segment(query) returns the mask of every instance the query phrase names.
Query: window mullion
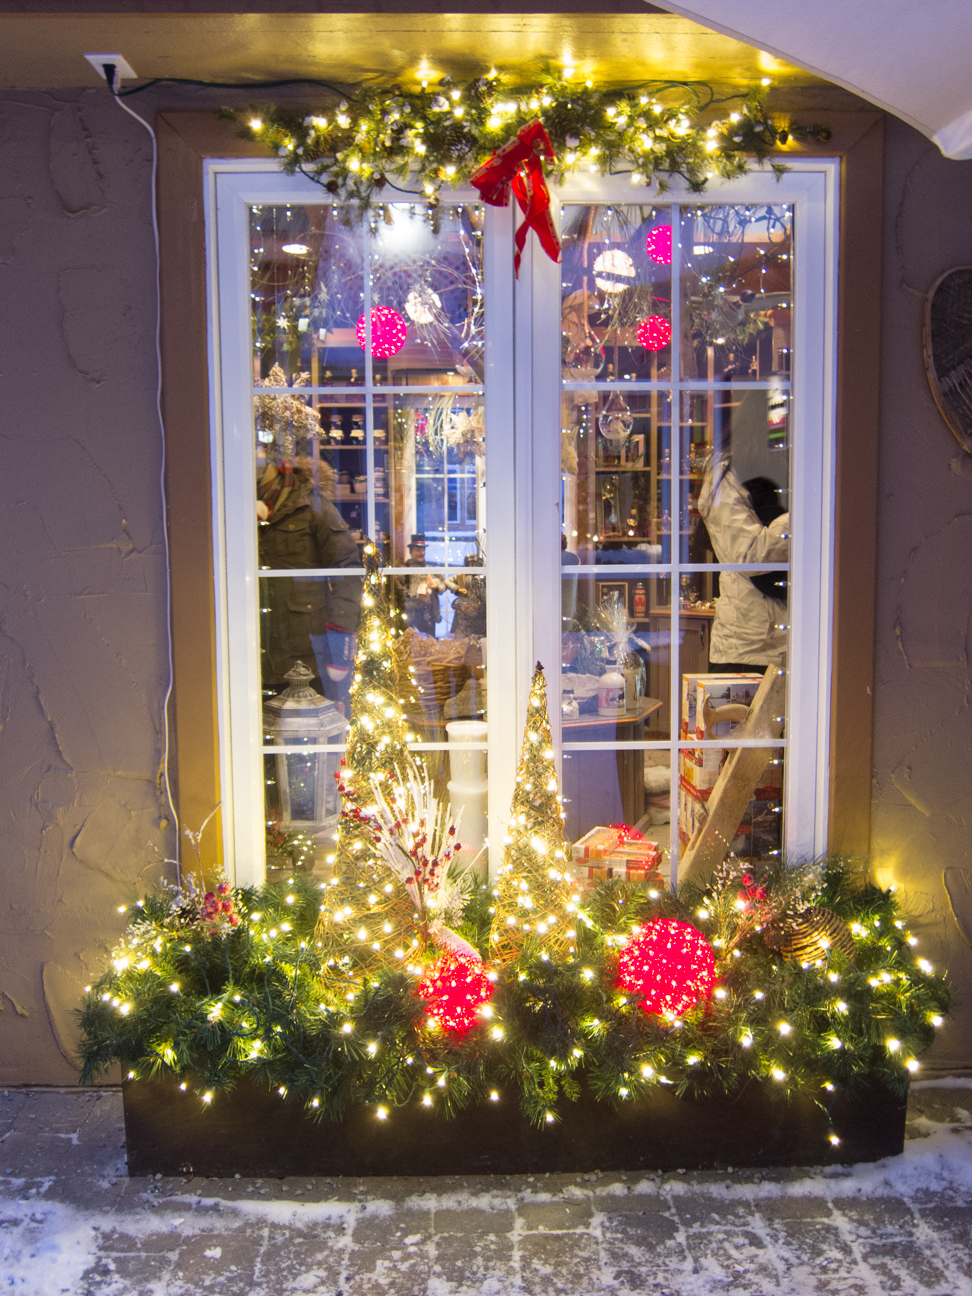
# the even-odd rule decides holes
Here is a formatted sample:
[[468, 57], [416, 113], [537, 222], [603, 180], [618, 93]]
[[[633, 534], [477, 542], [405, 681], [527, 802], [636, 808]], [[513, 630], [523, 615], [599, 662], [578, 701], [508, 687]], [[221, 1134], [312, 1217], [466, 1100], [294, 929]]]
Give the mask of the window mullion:
[[485, 489], [485, 558], [487, 570], [487, 664], [489, 755], [487, 769], [490, 866], [494, 873], [502, 862], [503, 844], [515, 780], [518, 736], [517, 708], [510, 703], [517, 695], [517, 641], [511, 623], [522, 579], [517, 567], [517, 521], [513, 467], [516, 454], [515, 417], [513, 233], [512, 208], [485, 207], [484, 240], [485, 352], [484, 392], [487, 447]]
[[670, 824], [669, 828], [671, 881], [673, 886], [677, 881], [680, 854], [678, 802], [680, 771], [679, 767], [680, 753], [674, 742], [680, 734], [681, 698], [681, 668], [680, 603], [682, 551], [681, 415], [681, 399], [681, 230], [680, 207], [673, 203], [669, 212], [672, 225], [671, 308], [672, 343], [671, 348], [670, 451], [671, 547], [670, 696], [669, 700], [670, 734], [673, 741], [671, 756]]

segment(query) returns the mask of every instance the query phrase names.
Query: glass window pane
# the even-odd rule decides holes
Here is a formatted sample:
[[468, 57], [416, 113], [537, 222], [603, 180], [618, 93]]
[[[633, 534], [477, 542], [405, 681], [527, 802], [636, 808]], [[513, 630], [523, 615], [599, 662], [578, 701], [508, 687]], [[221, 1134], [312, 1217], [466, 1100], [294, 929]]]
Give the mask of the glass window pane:
[[458, 820], [458, 836], [461, 843], [460, 859], [485, 869], [485, 844], [488, 833], [487, 761], [486, 743], [487, 727], [483, 720], [450, 720], [446, 729], [448, 740], [454, 744], [447, 753], [425, 753], [425, 761], [444, 756], [443, 771], [445, 785], [440, 794], [450, 803], [453, 821]]
[[645, 576], [604, 579], [589, 573], [569, 575], [569, 567], [562, 568], [562, 736], [564, 743], [656, 740], [669, 738], [668, 717], [670, 690], [670, 616], [658, 618], [652, 613], [671, 581]]
[[562, 400], [562, 522], [565, 551], [583, 565], [671, 562], [671, 402], [667, 391], [638, 392], [604, 388], [565, 391]]
[[442, 206], [430, 215], [425, 207], [392, 203], [372, 214], [372, 223], [344, 225], [330, 205], [254, 206], [251, 210], [250, 266], [255, 379], [266, 379], [278, 368], [289, 384], [304, 372], [311, 386], [358, 386], [364, 384], [369, 324], [365, 310], [364, 256], [367, 243], [370, 259], [371, 353], [374, 384], [459, 384], [482, 382], [483, 346], [482, 208], [474, 204]]
[[[377, 441], [379, 421], [376, 415], [376, 463], [385, 458], [389, 495], [385, 527], [390, 533], [390, 564], [401, 567], [420, 557], [440, 566], [482, 566], [483, 493], [485, 482], [485, 429], [484, 406], [481, 395], [447, 392], [395, 396], [391, 432], [384, 448]], [[415, 536], [424, 537], [424, 553], [412, 552]]]
[[[563, 787], [566, 834], [574, 845], [574, 873], [580, 883], [599, 877], [621, 876], [633, 881], [659, 882], [658, 869], [667, 880], [670, 836], [669, 796], [671, 777], [670, 756], [666, 753], [630, 749], [624, 750], [566, 750], [563, 757]], [[612, 848], [617, 836], [617, 825], [626, 825], [642, 834], [637, 846], [626, 849], [627, 858]]]
[[673, 235], [670, 207], [636, 204], [600, 205], [568, 204], [562, 211], [562, 376], [564, 381], [619, 380], [666, 380], [671, 376], [671, 272]]
[[681, 210], [681, 367], [683, 379], [718, 380], [733, 378], [769, 379], [772, 375], [789, 376], [791, 358], [793, 213], [790, 205], [700, 205]]
[[[780, 855], [783, 837], [783, 818], [784, 748], [774, 749], [762, 769], [750, 778], [750, 794], [734, 822], [719, 826], [720, 836], [731, 842], [730, 850], [742, 859], [754, 861], [767, 861]], [[731, 777], [724, 769], [732, 749], [700, 748], [682, 750], [679, 754], [678, 829], [680, 851], [682, 855], [697, 841], [713, 809], [713, 796], [720, 779]]]
[[767, 664], [785, 665], [787, 650], [790, 552], [788, 410], [788, 393], [770, 387], [754, 389], [726, 388], [708, 393], [683, 393], [680, 492], [681, 509], [680, 560], [690, 564], [753, 564], [752, 571], [683, 572], [680, 582], [680, 604], [686, 616], [712, 616], [709, 657], [713, 670], [764, 669]]
[[475, 204], [442, 205], [431, 212], [423, 205], [389, 204], [374, 215], [371, 239], [371, 276], [373, 369], [375, 384], [414, 385], [479, 383], [483, 379], [484, 315], [482, 256], [483, 207]]
[[[298, 682], [335, 705], [341, 715], [347, 717], [352, 665], [357, 646], [356, 635], [360, 621], [362, 577], [352, 576], [285, 576], [261, 577], [260, 587], [261, 674], [264, 703]], [[293, 544], [296, 551], [291, 566], [299, 567], [300, 550], [317, 542], [315, 535], [323, 531], [327, 522], [298, 512], [283, 523], [287, 544]], [[345, 562], [313, 565], [358, 566], [357, 546], [345, 530], [340, 535]], [[304, 699], [299, 705], [320, 706], [320, 700]], [[274, 560], [277, 566], [287, 566], [279, 553]], [[269, 534], [273, 528], [261, 529], [261, 541]]]
[[392, 576], [393, 598], [406, 627], [397, 647], [400, 678], [414, 680], [406, 713], [420, 741], [440, 743], [450, 741], [449, 726], [454, 721], [485, 721], [487, 710], [487, 689], [485, 619], [485, 577], [481, 567], [451, 572], [422, 566], [418, 557], [406, 565], [417, 567], [414, 574]]
[[[723, 469], [728, 465], [735, 477], [742, 482], [757, 479], [768, 479], [780, 493], [779, 504], [788, 505], [790, 453], [789, 430], [791, 397], [788, 383], [771, 384], [757, 388], [728, 387], [709, 391], [691, 391], [682, 393], [680, 474], [683, 519], [687, 502], [690, 511], [697, 510], [699, 499], [708, 490], [706, 483], [713, 459], [718, 459]], [[683, 553], [682, 561], [700, 561], [686, 558]], [[725, 558], [720, 561], [743, 561]]]
[[332, 398], [316, 397], [322, 434], [319, 453], [321, 478], [329, 484], [336, 508], [356, 541], [371, 533], [368, 516], [367, 427], [369, 405], [365, 394], [346, 393]]
[[363, 233], [360, 226], [344, 227], [329, 205], [252, 206], [250, 226], [251, 297], [255, 379], [267, 379], [277, 367], [291, 383], [300, 373], [307, 373], [310, 385], [356, 385], [364, 381], [363, 353], [355, 338], [355, 325], [363, 310]]

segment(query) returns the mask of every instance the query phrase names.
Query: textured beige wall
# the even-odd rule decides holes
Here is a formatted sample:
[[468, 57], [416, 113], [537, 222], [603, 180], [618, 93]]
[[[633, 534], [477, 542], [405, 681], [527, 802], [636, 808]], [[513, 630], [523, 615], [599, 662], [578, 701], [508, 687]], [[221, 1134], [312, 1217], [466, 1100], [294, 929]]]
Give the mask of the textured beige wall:
[[[158, 782], [161, 747], [161, 705], [166, 675], [158, 430], [154, 410], [154, 270], [148, 202], [148, 136], [100, 92], [6, 93], [0, 99], [0, 370], [0, 502], [5, 520], [0, 563], [0, 855], [0, 1083], [70, 1083], [76, 1074], [68, 1059], [77, 995], [124, 926], [116, 906], [164, 871], [161, 861], [171, 849]], [[970, 716], [972, 459], [961, 454], [930, 401], [921, 361], [921, 293], [948, 266], [972, 262], [972, 163], [947, 162], [918, 134], [892, 120], [888, 128], [883, 400], [875, 717], [873, 849], [883, 880], [898, 882], [929, 958], [950, 969], [961, 995], [955, 1022], [944, 1033], [930, 1062], [949, 1070], [972, 1065], [972, 954], [951, 912], [942, 872], [952, 866], [956, 910], [972, 936], [972, 862], [968, 846], [972, 737]]]
[[0, 825], [0, 1082], [71, 1082], [77, 1074], [68, 1057], [79, 990], [102, 963], [105, 949], [124, 927], [116, 907], [155, 876], [167, 851], [157, 779], [161, 752], [161, 704], [166, 680], [159, 432], [155, 414], [154, 273], [148, 192], [150, 154], [147, 134], [100, 93], [8, 93], [0, 109], [0, 511]]
[[972, 458], [961, 451], [933, 404], [921, 359], [924, 295], [940, 274], [953, 266], [972, 264], [972, 162], [947, 161], [923, 136], [892, 118], [887, 129], [883, 343], [872, 816], [872, 855], [880, 880], [897, 883], [927, 958], [950, 971], [956, 990], [956, 1012], [928, 1059], [928, 1066], [949, 1070], [972, 1067], [972, 950], [960, 927], [972, 938], [972, 709]]

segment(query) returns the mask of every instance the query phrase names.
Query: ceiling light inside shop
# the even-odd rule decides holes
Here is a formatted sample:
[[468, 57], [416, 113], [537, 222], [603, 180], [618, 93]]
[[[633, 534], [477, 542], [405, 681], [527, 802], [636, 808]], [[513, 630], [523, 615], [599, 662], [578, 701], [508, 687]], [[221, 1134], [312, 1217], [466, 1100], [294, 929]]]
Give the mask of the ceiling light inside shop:
[[289, 254], [296, 255], [306, 255], [310, 250], [308, 246], [301, 243], [290, 243], [282, 245], [282, 251]]

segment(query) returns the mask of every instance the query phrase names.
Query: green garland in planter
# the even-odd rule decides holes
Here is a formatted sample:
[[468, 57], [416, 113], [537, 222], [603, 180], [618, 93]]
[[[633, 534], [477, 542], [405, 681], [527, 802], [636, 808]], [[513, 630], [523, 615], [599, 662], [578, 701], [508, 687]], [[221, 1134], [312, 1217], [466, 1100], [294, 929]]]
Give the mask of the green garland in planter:
[[[830, 133], [821, 126], [796, 124], [765, 111], [763, 86], [718, 100], [710, 87], [697, 82], [653, 81], [633, 90], [602, 89], [567, 69], [560, 73], [548, 72], [533, 86], [510, 86], [509, 79], [493, 74], [462, 85], [445, 76], [435, 85], [366, 89], [310, 115], [266, 104], [242, 114], [226, 108], [220, 115], [243, 123], [242, 137], [262, 143], [278, 155], [287, 174], [301, 173], [323, 186], [340, 204], [365, 210], [374, 203], [394, 201], [399, 194], [418, 197], [435, 206], [442, 186], [465, 184], [476, 169], [532, 119], [542, 119], [558, 159], [550, 168], [558, 178], [581, 168], [607, 174], [629, 172], [634, 185], [667, 188], [667, 176], [680, 175], [694, 193], [702, 191], [710, 178], [737, 178], [790, 140], [826, 140]], [[772, 162], [775, 172], [786, 171], [785, 162]]]
[[[108, 970], [88, 992], [80, 1017], [84, 1083], [117, 1060], [130, 1079], [173, 1073], [196, 1099], [210, 1104], [243, 1077], [265, 1084], [313, 1115], [339, 1118], [351, 1103], [373, 1104], [379, 1119], [406, 1102], [423, 1102], [447, 1116], [467, 1104], [513, 1094], [537, 1124], [556, 1120], [559, 1105], [578, 1096], [582, 1071], [597, 1098], [614, 1104], [633, 1100], [658, 1084], [695, 1096], [732, 1092], [753, 1079], [780, 1096], [800, 1091], [827, 1110], [840, 1091], [872, 1079], [901, 1094], [949, 1007], [948, 985], [915, 951], [892, 894], [862, 882], [838, 859], [818, 868], [776, 866], [754, 879], [733, 859], [708, 887], [680, 887], [677, 895], [615, 880], [597, 883], [583, 894], [577, 958], [557, 966], [527, 947], [515, 961], [496, 967], [495, 993], [479, 1022], [461, 1039], [430, 1027], [415, 992], [418, 977], [397, 966], [370, 979], [349, 999], [324, 997], [321, 953], [314, 935], [321, 891], [311, 878], [296, 876], [281, 888], [229, 890], [206, 899], [177, 892], [151, 894], [133, 907], [130, 927]], [[689, 921], [706, 936], [716, 958], [716, 992], [676, 1021], [652, 1016], [617, 988], [618, 952], [637, 927], [659, 916]], [[802, 963], [771, 948], [809, 905], [824, 906], [848, 924], [854, 938], [853, 960], [835, 943], [812, 963]], [[492, 893], [483, 885], [467, 905], [462, 935], [486, 953]], [[763, 892], [757, 905], [739, 898]]]

